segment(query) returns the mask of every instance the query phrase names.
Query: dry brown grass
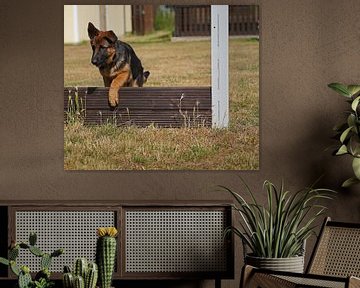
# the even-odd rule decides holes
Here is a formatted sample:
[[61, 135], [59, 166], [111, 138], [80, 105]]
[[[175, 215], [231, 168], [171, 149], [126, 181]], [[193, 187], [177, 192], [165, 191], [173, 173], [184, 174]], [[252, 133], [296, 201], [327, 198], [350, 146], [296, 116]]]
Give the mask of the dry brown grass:
[[[258, 42], [241, 39], [230, 40], [230, 128], [221, 130], [204, 128], [192, 129], [163, 129], [151, 127], [145, 128], [137, 128], [133, 127], [119, 128], [109, 125], [94, 127], [85, 127], [79, 123], [65, 125], [65, 156], [64, 163], [65, 169], [94, 169], [98, 170], [129, 169], [173, 170], [180, 169], [196, 169], [219, 170], [225, 169], [238, 170], [251, 170], [259, 168], [259, 95], [258, 91], [259, 83], [259, 49]], [[132, 43], [134, 49], [142, 61], [144, 68], [152, 72], [146, 86], [209, 86], [211, 81], [210, 62], [210, 41], [194, 41], [192, 42]], [[64, 46], [64, 86], [104, 86], [98, 70], [90, 64], [91, 49], [87, 43], [79, 46]]]

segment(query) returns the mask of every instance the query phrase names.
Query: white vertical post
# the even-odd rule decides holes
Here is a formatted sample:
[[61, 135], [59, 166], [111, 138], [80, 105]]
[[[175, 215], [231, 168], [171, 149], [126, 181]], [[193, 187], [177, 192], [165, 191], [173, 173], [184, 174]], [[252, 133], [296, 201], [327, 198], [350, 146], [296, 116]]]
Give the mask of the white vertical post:
[[228, 5], [211, 5], [211, 47], [212, 89], [212, 128], [224, 128], [228, 127], [229, 119], [229, 88], [228, 65], [228, 36], [229, 32], [228, 24], [229, 26], [228, 15]]

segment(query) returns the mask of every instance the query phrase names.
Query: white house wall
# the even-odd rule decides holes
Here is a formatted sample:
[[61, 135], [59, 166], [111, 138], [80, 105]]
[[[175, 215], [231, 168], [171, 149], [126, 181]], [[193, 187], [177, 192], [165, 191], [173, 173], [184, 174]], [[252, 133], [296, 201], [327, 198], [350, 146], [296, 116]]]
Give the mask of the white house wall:
[[129, 5], [106, 5], [106, 16], [107, 21], [106, 24], [107, 30], [112, 30], [114, 31], [116, 35], [121, 36], [125, 34], [126, 32], [130, 32], [132, 31], [131, 26], [131, 6]]
[[64, 43], [73, 43], [75, 38], [73, 26], [74, 26], [74, 20], [73, 15], [74, 5], [64, 5]]
[[[87, 30], [88, 22], [92, 22], [98, 29], [100, 26], [100, 16], [99, 5], [64, 5], [64, 44], [74, 44], [88, 40], [88, 35]], [[131, 5], [106, 5], [106, 30], [113, 30], [118, 36], [122, 36], [127, 32], [132, 32], [131, 17]]]
[[88, 23], [91, 22], [95, 25], [95, 27], [99, 28], [100, 24], [100, 18], [99, 5], [78, 5], [78, 22], [79, 26], [78, 27], [80, 42], [89, 39], [88, 37], [87, 26], [88, 28]]

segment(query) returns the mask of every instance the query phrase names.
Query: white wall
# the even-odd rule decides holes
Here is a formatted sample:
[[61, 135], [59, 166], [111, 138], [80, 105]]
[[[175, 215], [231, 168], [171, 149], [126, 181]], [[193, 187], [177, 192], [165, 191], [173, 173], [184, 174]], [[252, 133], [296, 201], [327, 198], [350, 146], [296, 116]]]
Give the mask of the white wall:
[[[99, 5], [64, 5], [64, 44], [74, 44], [88, 40], [88, 35], [87, 30], [88, 22], [92, 22], [98, 29], [100, 26], [100, 16]], [[131, 5], [106, 5], [106, 30], [112, 30], [120, 37], [126, 33], [132, 31], [131, 18]]]
[[100, 24], [100, 20], [99, 5], [78, 5], [78, 27], [80, 42], [89, 39], [88, 36], [87, 28], [88, 26], [88, 22], [92, 22], [95, 26], [95, 27], [99, 28]]
[[75, 35], [74, 34], [74, 28], [73, 30], [74, 20], [73, 15], [74, 5], [64, 5], [64, 43], [72, 43], [74, 40]]
[[121, 36], [125, 34], [126, 32], [130, 32], [132, 31], [131, 22], [131, 6], [129, 5], [106, 5], [107, 22], [106, 23], [107, 30], [112, 30], [114, 31], [116, 35]]

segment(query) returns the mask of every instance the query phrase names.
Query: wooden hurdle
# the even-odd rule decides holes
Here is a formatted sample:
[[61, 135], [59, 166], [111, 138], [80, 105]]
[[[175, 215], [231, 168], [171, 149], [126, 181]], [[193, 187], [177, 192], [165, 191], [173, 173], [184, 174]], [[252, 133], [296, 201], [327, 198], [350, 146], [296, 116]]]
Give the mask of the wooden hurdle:
[[64, 121], [67, 122], [75, 117], [79, 118], [86, 125], [97, 125], [110, 123], [119, 126], [123, 126], [134, 125], [140, 127], [145, 127], [151, 125], [158, 127], [211, 127], [211, 87], [154, 87], [132, 88], [120, 88], [119, 93], [120, 103], [118, 107], [112, 111], [109, 107], [108, 102], [108, 88], [100, 87], [64, 87]]

